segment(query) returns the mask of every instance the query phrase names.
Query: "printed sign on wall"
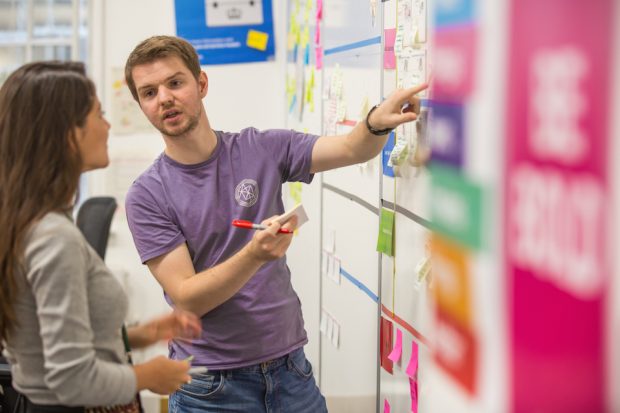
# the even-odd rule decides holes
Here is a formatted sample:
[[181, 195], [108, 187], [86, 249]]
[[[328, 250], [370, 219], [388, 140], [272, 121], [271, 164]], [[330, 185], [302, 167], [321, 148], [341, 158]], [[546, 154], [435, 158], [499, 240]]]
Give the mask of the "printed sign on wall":
[[175, 14], [177, 35], [189, 41], [194, 47], [198, 53], [201, 65], [252, 62], [274, 60], [275, 48], [272, 9], [272, 0], [254, 0], [250, 1], [228, 0], [207, 0], [203, 1], [187, 0], [175, 0]]

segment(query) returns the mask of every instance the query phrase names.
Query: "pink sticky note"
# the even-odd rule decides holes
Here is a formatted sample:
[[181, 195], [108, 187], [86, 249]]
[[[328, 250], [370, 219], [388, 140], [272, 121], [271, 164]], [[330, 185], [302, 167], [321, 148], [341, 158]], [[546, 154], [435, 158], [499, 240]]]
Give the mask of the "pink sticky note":
[[385, 45], [384, 48], [384, 69], [394, 69], [396, 66], [396, 59], [394, 51], [395, 38], [396, 34], [396, 29], [385, 29], [384, 32]]
[[318, 20], [322, 19], [323, 1], [321, 0], [317, 0], [316, 11], [316, 16], [317, 20]]
[[412, 348], [411, 357], [409, 361], [408, 365], [406, 369], [406, 373], [410, 378], [414, 378], [416, 375], [418, 367], [418, 346], [416, 342], [412, 340]]
[[418, 384], [417, 379], [413, 379], [409, 379], [410, 386], [411, 408], [412, 413], [417, 413], [418, 411]]
[[322, 69], [323, 63], [322, 61], [323, 57], [323, 52], [322, 47], [317, 46], [315, 49], [316, 65], [316, 69], [318, 70]]
[[391, 409], [391, 407], [387, 399], [384, 399], [384, 413], [390, 413]]
[[396, 341], [394, 347], [392, 351], [387, 357], [395, 363], [396, 363], [400, 360], [402, 352], [402, 331], [399, 329], [397, 329]]
[[320, 21], [321, 20], [317, 19], [315, 29], [315, 34], [314, 41], [315, 45], [319, 45], [320, 43], [321, 34], [320, 27]]

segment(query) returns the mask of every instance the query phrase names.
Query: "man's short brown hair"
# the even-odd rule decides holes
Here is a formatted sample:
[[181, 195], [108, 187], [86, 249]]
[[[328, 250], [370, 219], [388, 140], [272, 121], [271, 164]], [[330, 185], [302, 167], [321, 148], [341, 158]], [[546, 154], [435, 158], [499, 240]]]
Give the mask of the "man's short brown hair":
[[153, 62], [159, 59], [174, 56], [179, 57], [194, 76], [198, 80], [201, 70], [198, 55], [193, 46], [188, 42], [181, 38], [173, 36], [153, 36], [139, 43], [130, 54], [127, 60], [125, 68], [125, 80], [135, 100], [139, 101], [135, 84], [133, 79], [132, 72], [136, 66]]

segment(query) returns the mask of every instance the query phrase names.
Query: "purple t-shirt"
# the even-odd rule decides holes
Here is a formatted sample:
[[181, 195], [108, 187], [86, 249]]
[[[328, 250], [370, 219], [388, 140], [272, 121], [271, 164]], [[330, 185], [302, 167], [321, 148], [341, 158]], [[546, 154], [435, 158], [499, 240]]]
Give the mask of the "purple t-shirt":
[[[310, 172], [312, 148], [318, 137], [289, 130], [275, 130], [259, 131], [251, 127], [238, 133], [216, 132], [218, 142], [213, 154], [207, 161], [193, 165], [182, 165], [163, 154], [133, 183], [126, 197], [126, 213], [135, 244], [143, 263], [169, 252], [186, 241], [196, 273], [227, 260], [251, 240], [254, 232], [230, 226], [233, 219], [242, 219], [257, 222], [284, 212], [280, 186], [287, 181], [311, 182], [313, 176]], [[231, 298], [202, 317], [203, 336], [194, 340], [173, 340], [170, 345], [170, 358], [181, 359], [194, 354], [194, 364], [207, 366], [211, 369], [226, 369], [247, 366], [282, 356], [306, 344], [307, 337], [303, 324], [300, 302], [291, 284], [290, 274], [285, 257], [266, 264]]]

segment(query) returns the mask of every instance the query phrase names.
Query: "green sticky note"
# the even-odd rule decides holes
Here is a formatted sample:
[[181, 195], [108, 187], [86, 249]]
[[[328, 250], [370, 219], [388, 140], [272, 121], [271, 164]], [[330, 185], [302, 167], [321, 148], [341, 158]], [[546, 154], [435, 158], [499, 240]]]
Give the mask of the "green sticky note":
[[393, 240], [394, 228], [394, 212], [390, 210], [382, 208], [381, 210], [380, 223], [379, 234], [377, 244], [377, 251], [385, 254], [389, 256], [394, 256]]
[[481, 249], [483, 244], [481, 232], [483, 192], [482, 188], [451, 168], [436, 166], [431, 166], [432, 182], [430, 197], [431, 207], [431, 219], [434, 230], [464, 245], [477, 249]]

